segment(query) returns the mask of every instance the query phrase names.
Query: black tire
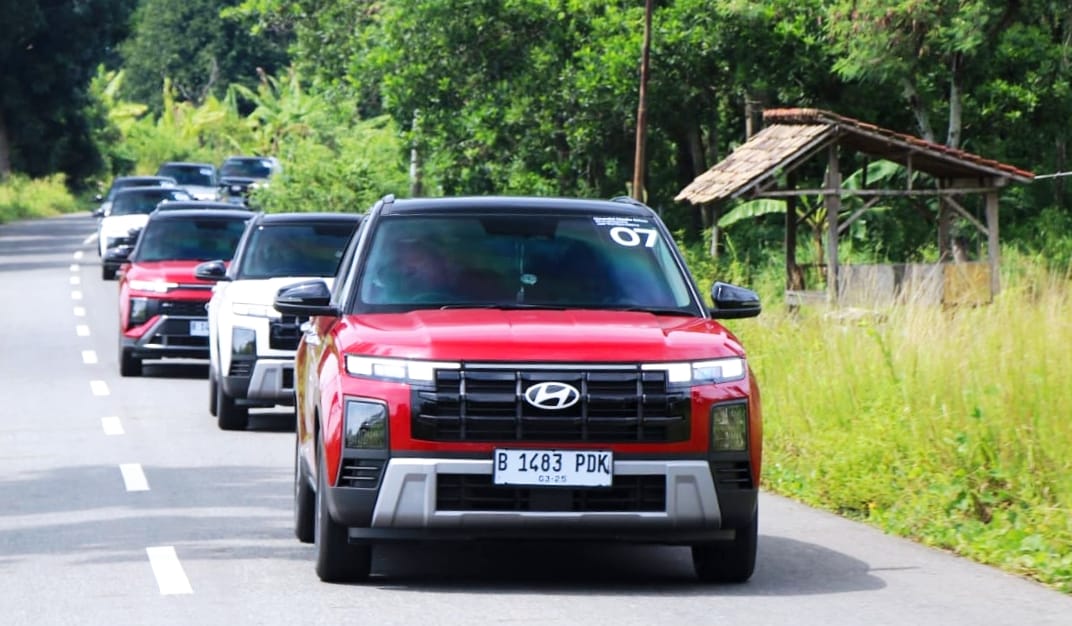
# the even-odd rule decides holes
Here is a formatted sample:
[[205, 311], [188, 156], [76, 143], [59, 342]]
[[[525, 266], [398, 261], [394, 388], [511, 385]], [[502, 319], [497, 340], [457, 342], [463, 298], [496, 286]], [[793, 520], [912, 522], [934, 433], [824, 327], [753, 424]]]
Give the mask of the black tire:
[[221, 383], [217, 382], [216, 387], [216, 404], [218, 425], [221, 430], [245, 430], [248, 426], [249, 420], [248, 407], [242, 406], [237, 404], [236, 399], [228, 394]]
[[349, 582], [365, 580], [370, 576], [372, 545], [350, 544], [348, 538], [348, 530], [346, 526], [337, 523], [331, 517], [325, 496], [327, 488], [325, 463], [322, 446], [318, 443], [318, 477], [315, 498], [315, 524], [314, 541], [316, 545], [316, 573], [322, 582]]
[[119, 353], [119, 368], [121, 377], [138, 377], [142, 375], [142, 360], [133, 356], [132, 351], [121, 347]]
[[751, 577], [754, 571], [756, 556], [758, 528], [758, 512], [753, 514], [751, 523], [744, 527], [736, 529], [735, 539], [728, 541], [707, 543], [692, 546], [692, 556], [695, 573], [700, 581], [714, 583], [744, 583]]
[[111, 267], [102, 265], [101, 276], [103, 280], [114, 280], [116, 276], [116, 269]]
[[295, 437], [295, 462], [294, 485], [294, 524], [295, 536], [303, 543], [311, 544], [315, 542], [316, 518], [316, 494], [302, 468], [298, 442], [299, 438]]
[[210, 415], [214, 417], [218, 416], [218, 403], [217, 392], [218, 384], [215, 375], [210, 367], [209, 376], [209, 387], [208, 410]]

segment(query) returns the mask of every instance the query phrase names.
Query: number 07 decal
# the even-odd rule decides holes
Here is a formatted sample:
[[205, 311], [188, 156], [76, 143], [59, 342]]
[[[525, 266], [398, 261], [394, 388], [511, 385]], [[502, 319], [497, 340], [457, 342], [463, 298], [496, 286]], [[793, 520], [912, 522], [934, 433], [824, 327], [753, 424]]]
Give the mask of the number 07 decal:
[[635, 247], [642, 244], [647, 248], [653, 248], [658, 240], [658, 233], [656, 229], [620, 226], [616, 226], [610, 230], [610, 235], [613, 240], [620, 245], [628, 247]]

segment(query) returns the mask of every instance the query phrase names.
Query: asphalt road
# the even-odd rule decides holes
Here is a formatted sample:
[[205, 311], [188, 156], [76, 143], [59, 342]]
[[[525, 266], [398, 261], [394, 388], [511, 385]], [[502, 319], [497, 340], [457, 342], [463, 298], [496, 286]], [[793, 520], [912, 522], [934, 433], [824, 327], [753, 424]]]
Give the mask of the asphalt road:
[[83, 215], [0, 225], [0, 625], [133, 624], [372, 624], [811, 624], [1072, 625], [1072, 598], [1039, 585], [768, 494], [761, 496], [758, 568], [749, 584], [707, 587], [694, 582], [688, 550], [680, 547], [534, 544], [418, 544], [377, 549], [370, 583], [358, 585], [320, 584], [313, 570], [313, 548], [295, 541], [291, 530], [292, 416], [285, 411], [258, 411], [249, 432], [221, 432], [207, 413], [206, 365], [195, 361], [146, 366], [144, 378], [120, 379], [117, 364], [117, 283], [102, 281], [93, 241], [94, 219]]

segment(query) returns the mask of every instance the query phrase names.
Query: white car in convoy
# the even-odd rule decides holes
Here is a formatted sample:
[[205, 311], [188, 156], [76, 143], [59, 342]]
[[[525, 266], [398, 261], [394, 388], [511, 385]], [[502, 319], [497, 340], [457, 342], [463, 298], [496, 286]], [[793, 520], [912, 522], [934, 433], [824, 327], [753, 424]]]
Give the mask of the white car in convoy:
[[218, 260], [201, 263], [194, 272], [198, 278], [216, 282], [208, 308], [210, 357], [209, 380], [209, 410], [223, 430], [244, 430], [248, 425], [250, 408], [294, 404], [294, 354], [302, 333], [301, 326], [306, 320], [279, 314], [272, 305], [279, 289], [304, 280], [321, 279], [331, 282], [336, 273], [342, 254], [362, 218], [357, 214], [331, 213], [299, 213], [269, 214], [259, 213], [252, 218], [238, 246], [233, 260]]
[[116, 192], [106, 213], [100, 217], [98, 225], [98, 249], [102, 265], [102, 280], [113, 280], [119, 264], [106, 258], [106, 253], [109, 249], [121, 244], [133, 245], [137, 235], [149, 219], [149, 215], [160, 203], [168, 201], [185, 201], [194, 199], [186, 190], [172, 186], [155, 186], [151, 187], [127, 187]]

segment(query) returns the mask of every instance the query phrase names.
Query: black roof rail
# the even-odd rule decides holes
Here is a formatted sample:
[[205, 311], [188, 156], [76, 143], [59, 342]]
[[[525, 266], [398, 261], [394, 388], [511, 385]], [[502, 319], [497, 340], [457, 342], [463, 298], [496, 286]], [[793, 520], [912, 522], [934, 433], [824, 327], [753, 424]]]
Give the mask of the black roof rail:
[[629, 196], [617, 196], [610, 199], [615, 202], [631, 204], [639, 207], [650, 208], [644, 203]]

